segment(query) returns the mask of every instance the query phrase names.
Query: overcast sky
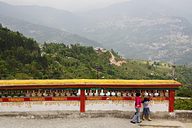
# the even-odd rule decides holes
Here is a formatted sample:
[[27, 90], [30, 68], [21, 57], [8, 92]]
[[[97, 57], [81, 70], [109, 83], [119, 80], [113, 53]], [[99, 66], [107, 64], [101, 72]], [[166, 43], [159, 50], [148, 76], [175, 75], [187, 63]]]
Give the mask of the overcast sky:
[[73, 12], [78, 11], [82, 11], [91, 10], [93, 9], [105, 7], [110, 5], [114, 3], [117, 3], [127, 1], [131, 1], [129, 0], [0, 0], [10, 4], [19, 5], [34, 5], [47, 6], [60, 9], [71, 11]]

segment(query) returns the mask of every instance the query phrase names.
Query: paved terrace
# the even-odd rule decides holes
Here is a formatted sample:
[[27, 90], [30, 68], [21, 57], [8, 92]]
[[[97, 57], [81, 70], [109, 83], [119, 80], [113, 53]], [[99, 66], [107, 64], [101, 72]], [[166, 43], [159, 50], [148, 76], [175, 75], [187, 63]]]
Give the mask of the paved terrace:
[[192, 113], [191, 111], [185, 112], [176, 112], [176, 114], [168, 115], [164, 115], [167, 113], [155, 113], [159, 115], [158, 116], [154, 115], [152, 115], [153, 119], [153, 121], [144, 121], [140, 124], [134, 124], [130, 123], [131, 113], [117, 111], [103, 112], [97, 111], [99, 112], [89, 112], [83, 113], [75, 112], [54, 111], [50, 112], [34, 112], [20, 113], [14, 112], [16, 113], [0, 113], [0, 128], [141, 128], [192, 128], [192, 119], [191, 117]]

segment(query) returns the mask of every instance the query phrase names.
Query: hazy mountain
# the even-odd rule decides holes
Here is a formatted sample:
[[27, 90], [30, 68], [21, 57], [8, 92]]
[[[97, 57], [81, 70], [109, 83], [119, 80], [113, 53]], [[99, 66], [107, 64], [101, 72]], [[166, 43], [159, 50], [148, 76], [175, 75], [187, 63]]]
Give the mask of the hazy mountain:
[[[125, 17], [114, 18], [110, 18], [107, 20], [98, 22], [84, 28], [82, 33], [84, 37], [85, 36], [97, 41], [102, 42], [103, 45], [108, 48], [113, 48], [118, 51], [125, 56], [129, 58], [150, 59], [155, 60], [159, 60], [168, 61], [182, 63], [178, 62], [185, 52], [191, 53], [192, 49], [192, 26], [185, 18], [171, 17], [146, 18], [132, 17], [132, 18], [123, 16]], [[187, 59], [184, 63], [187, 63], [192, 60]]]
[[74, 33], [99, 42], [106, 48], [112, 48], [116, 50], [124, 56], [129, 58], [157, 60], [180, 63], [184, 64], [187, 63], [192, 63], [192, 58], [190, 57], [192, 53], [192, 13], [191, 8], [192, 2], [189, 0], [132, 0], [132, 1], [116, 4], [110, 6], [106, 8], [101, 9], [79, 14], [75, 14], [65, 11], [51, 8], [35, 6], [14, 6], [6, 4], [0, 3], [0, 14], [24, 20], [31, 23], [36, 24], [47, 26], [51, 28], [56, 28], [62, 30], [66, 30], [72, 33]]
[[70, 28], [74, 26], [74, 24], [77, 24], [78, 18], [78, 17], [70, 12], [62, 10], [60, 10], [48, 7], [34, 6], [17, 6], [11, 5], [1, 2], [0, 3], [0, 14], [2, 15], [11, 17], [15, 18], [29, 22], [36, 24], [47, 26], [55, 28], [58, 28], [62, 30], [67, 30], [67, 28]]
[[115, 4], [112, 5], [108, 7], [102, 9], [96, 10], [86, 13], [85, 14], [95, 17], [104, 17], [102, 16], [109, 17], [114, 16], [125, 15], [135, 17], [140, 17], [153, 16], [151, 17], [160, 16], [169, 16], [182, 17], [186, 18], [192, 22], [192, 17], [191, 19], [192, 14], [191, 10], [192, 6], [192, 1], [190, 0], [131, 0], [131, 1]]
[[76, 34], [72, 34], [68, 32], [53, 28], [40, 25], [33, 24], [25, 21], [19, 20], [15, 18], [5, 17], [7, 16], [1, 16], [0, 14], [0, 23], [2, 23], [2, 25], [7, 27], [15, 31], [17, 31], [22, 32], [25, 36], [33, 38], [39, 42], [42, 43], [46, 41], [47, 42], [53, 42], [69, 44], [73, 44], [77, 43], [88, 46], [96, 46], [94, 47], [102, 46], [101, 44], [95, 41], [88, 39], [84, 37], [82, 37]]
[[103, 43], [104, 46], [108, 48], [113, 48], [118, 51], [125, 56], [129, 58], [149, 59], [166, 61], [180, 63], [192, 63], [192, 58], [188, 57], [192, 55], [192, 27], [190, 17], [192, 17], [191, 5], [185, 3], [187, 2], [192, 3], [187, 0], [182, 1], [166, 0], [133, 0], [130, 2], [126, 2], [118, 4], [113, 5], [109, 7], [85, 13], [82, 15], [90, 22], [84, 26], [81, 30], [82, 35], [98, 41]]

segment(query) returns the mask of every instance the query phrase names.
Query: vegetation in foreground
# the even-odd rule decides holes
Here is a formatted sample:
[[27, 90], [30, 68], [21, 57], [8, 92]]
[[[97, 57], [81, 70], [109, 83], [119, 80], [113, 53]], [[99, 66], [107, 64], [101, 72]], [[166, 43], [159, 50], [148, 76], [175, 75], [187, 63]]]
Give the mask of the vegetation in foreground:
[[192, 110], [192, 99], [176, 99], [175, 102], [174, 106], [176, 110]]

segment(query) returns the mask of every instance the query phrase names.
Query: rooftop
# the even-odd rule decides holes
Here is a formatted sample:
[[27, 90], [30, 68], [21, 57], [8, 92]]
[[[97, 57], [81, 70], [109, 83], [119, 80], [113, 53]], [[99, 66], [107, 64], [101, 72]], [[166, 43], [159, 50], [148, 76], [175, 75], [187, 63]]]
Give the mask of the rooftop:
[[0, 80], [0, 88], [5, 87], [45, 87], [45, 86], [49, 87], [53, 86], [54, 87], [92, 87], [123, 87], [121, 88], [126, 87], [124, 88], [130, 87], [134, 88], [135, 87], [165, 87], [174, 88], [182, 85], [178, 82], [174, 80], [129, 80], [111, 79], [64, 79], [60, 80], [52, 79], [44, 79], [42, 80]]

